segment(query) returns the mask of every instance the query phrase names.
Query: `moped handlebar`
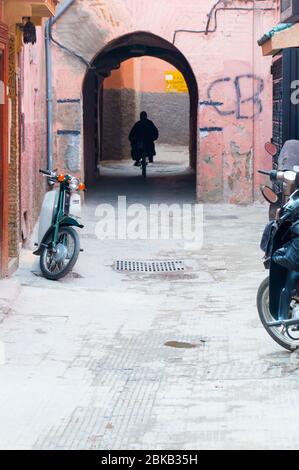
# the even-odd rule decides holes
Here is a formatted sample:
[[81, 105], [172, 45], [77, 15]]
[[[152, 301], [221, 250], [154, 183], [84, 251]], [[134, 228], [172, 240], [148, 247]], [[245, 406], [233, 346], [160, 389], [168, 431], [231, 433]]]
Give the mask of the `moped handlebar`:
[[270, 180], [274, 182], [279, 181], [283, 183], [294, 185], [297, 175], [297, 173], [293, 170], [269, 170], [271, 171], [265, 170], [258, 170], [259, 173], [269, 176]]
[[266, 170], [258, 170], [258, 173], [263, 174], [270, 176], [271, 172]]
[[262, 174], [269, 176], [270, 180], [272, 181], [276, 181], [283, 178], [283, 173], [275, 170], [258, 170], [259, 173]]
[[48, 170], [46, 170], [40, 169], [39, 172], [43, 174], [48, 176], [52, 176], [52, 172]]

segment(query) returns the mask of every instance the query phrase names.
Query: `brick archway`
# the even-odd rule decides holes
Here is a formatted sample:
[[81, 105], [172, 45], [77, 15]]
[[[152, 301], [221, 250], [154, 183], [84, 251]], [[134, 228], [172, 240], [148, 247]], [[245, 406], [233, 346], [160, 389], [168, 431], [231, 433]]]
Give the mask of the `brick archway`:
[[198, 91], [196, 79], [192, 69], [186, 58], [175, 46], [159, 36], [146, 32], [140, 31], [124, 35], [110, 42], [96, 54], [91, 63], [91, 67], [86, 73], [83, 86], [83, 130], [84, 152], [84, 168], [85, 178], [89, 183], [95, 179], [99, 152], [97, 135], [98, 131], [99, 97], [98, 93], [105, 78], [110, 74], [113, 69], [118, 68], [121, 62], [136, 57], [149, 56], [164, 60], [178, 69], [183, 75], [186, 81], [189, 92], [190, 109], [189, 118], [189, 150], [190, 166], [194, 169], [196, 168], [197, 150]]

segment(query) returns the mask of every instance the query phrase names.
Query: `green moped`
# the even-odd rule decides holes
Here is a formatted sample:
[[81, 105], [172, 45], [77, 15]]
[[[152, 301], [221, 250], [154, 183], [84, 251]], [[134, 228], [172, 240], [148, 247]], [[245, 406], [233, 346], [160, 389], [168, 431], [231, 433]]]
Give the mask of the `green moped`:
[[80, 242], [78, 234], [74, 227], [79, 228], [84, 228], [78, 219], [81, 209], [81, 199], [78, 193], [80, 191], [85, 190], [85, 185], [77, 178], [70, 175], [58, 174], [56, 172], [45, 170], [39, 172], [48, 177], [49, 181], [53, 183], [59, 183], [59, 188], [49, 191], [45, 194], [41, 210], [39, 224], [37, 248], [34, 252], [35, 255], [40, 256], [40, 267], [43, 274], [47, 279], [54, 280], [60, 279], [72, 270], [78, 258], [80, 250]]

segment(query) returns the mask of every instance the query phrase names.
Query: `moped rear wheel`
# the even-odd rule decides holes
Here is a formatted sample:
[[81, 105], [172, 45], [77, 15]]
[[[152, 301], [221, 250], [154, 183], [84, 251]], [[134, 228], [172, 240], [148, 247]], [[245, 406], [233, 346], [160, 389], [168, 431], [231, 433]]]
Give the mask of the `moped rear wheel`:
[[40, 257], [40, 267], [43, 274], [48, 280], [59, 280], [71, 271], [75, 264], [78, 258], [80, 250], [80, 242], [78, 234], [72, 227], [64, 226], [66, 227], [60, 227], [58, 234], [58, 242], [54, 251], [51, 247], [50, 244], [52, 237], [52, 232], [46, 241]]
[[267, 323], [275, 321], [271, 314], [269, 306], [269, 276], [260, 284], [257, 294], [257, 307], [260, 319], [263, 325], [267, 332], [271, 337], [275, 341], [281, 346], [289, 351], [293, 351], [299, 347], [299, 332], [296, 332], [298, 336], [298, 340], [291, 339], [288, 335], [287, 331], [281, 326], [277, 327], [269, 327]]

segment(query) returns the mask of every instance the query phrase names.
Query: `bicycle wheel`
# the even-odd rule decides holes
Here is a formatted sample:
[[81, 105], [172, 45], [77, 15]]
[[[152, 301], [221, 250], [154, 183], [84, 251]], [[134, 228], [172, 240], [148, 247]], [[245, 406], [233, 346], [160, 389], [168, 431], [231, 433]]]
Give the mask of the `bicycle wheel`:
[[145, 153], [143, 153], [142, 156], [142, 175], [145, 179], [146, 177], [146, 172], [147, 162]]

